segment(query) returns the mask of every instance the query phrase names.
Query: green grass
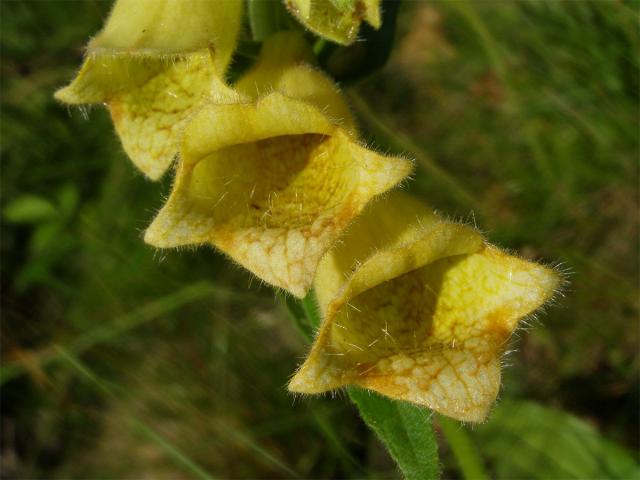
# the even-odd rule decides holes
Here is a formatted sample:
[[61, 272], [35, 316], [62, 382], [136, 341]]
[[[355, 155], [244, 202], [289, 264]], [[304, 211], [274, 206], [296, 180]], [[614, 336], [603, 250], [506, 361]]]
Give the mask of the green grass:
[[[8, 476], [27, 478], [195, 478], [207, 476], [218, 478], [397, 478], [393, 463], [344, 396], [294, 399], [285, 390], [286, 381], [308, 348], [273, 292], [209, 248], [157, 251], [143, 244], [141, 234], [169, 191], [170, 177], [155, 185], [137, 173], [121, 149], [105, 110], [96, 107], [87, 113], [55, 104], [51, 93], [71, 78], [80, 64], [83, 42], [100, 27], [109, 2], [1, 2], [2, 72], [2, 209], [26, 195], [40, 197], [54, 209], [2, 224], [2, 352], [3, 468]], [[638, 218], [638, 2], [525, 1], [403, 3], [397, 39], [390, 63], [377, 74], [347, 89], [366, 136], [382, 149], [415, 155], [419, 171], [409, 188], [448, 216], [476, 222], [495, 243], [518, 251], [526, 257], [563, 265], [570, 283], [554, 306], [518, 334], [504, 377], [501, 399], [527, 399], [574, 414], [622, 449], [638, 449]], [[492, 450], [482, 451], [484, 430], [470, 430], [466, 445], [477, 445], [492, 478], [511, 471]], [[460, 478], [460, 462], [442, 441], [442, 457], [447, 478]], [[517, 460], [528, 456], [525, 447], [508, 452]], [[501, 424], [489, 422], [487, 428], [496, 436]]]

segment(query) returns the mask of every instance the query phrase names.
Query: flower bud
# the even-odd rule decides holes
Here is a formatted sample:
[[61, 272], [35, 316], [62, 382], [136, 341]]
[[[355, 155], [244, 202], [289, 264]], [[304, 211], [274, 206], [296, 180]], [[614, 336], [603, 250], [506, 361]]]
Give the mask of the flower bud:
[[72, 83], [54, 94], [58, 100], [71, 104], [106, 103], [124, 148], [136, 166], [152, 179], [158, 179], [170, 165], [177, 151], [178, 142], [185, 120], [204, 97], [213, 97], [219, 101], [232, 100], [237, 96], [223, 83], [224, 74], [236, 44], [241, 18], [242, 0], [118, 0], [101, 32], [89, 42], [82, 68]]
[[477, 422], [485, 418], [498, 393], [500, 382], [500, 357], [509, 338], [522, 318], [534, 311], [550, 298], [559, 285], [559, 277], [553, 270], [509, 255], [486, 243], [478, 232], [470, 227], [442, 220], [417, 201], [401, 193], [395, 193], [385, 200], [374, 204], [359, 217], [345, 235], [343, 242], [328, 253], [320, 263], [314, 285], [323, 318], [323, 322], [308, 357], [288, 385], [291, 392], [320, 393], [351, 384], [371, 389], [393, 398], [410, 401], [459, 420]]
[[310, 30], [319, 35], [335, 42], [346, 45], [350, 44], [356, 39], [361, 24], [364, 20], [377, 30], [381, 25], [380, 0], [284, 0], [288, 8], [297, 18], [300, 22]]

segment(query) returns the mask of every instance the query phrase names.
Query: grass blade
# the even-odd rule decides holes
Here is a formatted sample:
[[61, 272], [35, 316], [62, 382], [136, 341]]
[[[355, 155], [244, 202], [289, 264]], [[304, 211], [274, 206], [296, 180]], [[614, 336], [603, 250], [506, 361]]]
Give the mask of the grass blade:
[[[159, 446], [177, 463], [193, 474], [194, 478], [198, 478], [202, 480], [211, 480], [214, 478], [202, 468], [196, 464], [177, 448], [169, 442], [157, 432], [143, 422], [130, 415], [129, 421], [137, 430]], [[70, 352], [61, 347], [57, 347], [57, 351], [61, 359], [65, 360], [72, 367], [101, 391], [110, 397], [116, 397], [114, 391], [84, 364]]]
[[186, 286], [180, 290], [153, 301], [136, 310], [115, 319], [106, 326], [95, 328], [71, 341], [64, 346], [55, 345], [32, 355], [25, 359], [11, 362], [5, 362], [0, 370], [0, 385], [35, 368], [40, 369], [47, 365], [60, 360], [60, 348], [78, 355], [97, 345], [111, 341], [127, 331], [157, 318], [162, 315], [196, 301], [217, 293], [217, 287], [208, 283], [203, 282]]

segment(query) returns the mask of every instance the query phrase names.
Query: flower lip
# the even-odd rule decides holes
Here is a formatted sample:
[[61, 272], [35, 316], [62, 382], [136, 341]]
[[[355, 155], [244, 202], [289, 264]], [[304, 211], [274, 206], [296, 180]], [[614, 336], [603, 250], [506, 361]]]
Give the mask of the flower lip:
[[[372, 389], [391, 397], [411, 401], [464, 421], [483, 421], [496, 397], [500, 384], [500, 357], [508, 340], [521, 318], [531, 313], [549, 299], [558, 286], [559, 278], [552, 270], [511, 256], [484, 242], [480, 234], [469, 227], [439, 220], [431, 212], [413, 208], [407, 198], [397, 193], [369, 209], [353, 225], [343, 244], [331, 251], [320, 264], [315, 283], [316, 293], [324, 319], [309, 356], [289, 383], [289, 390], [304, 393], [318, 393], [352, 384]], [[360, 261], [353, 270], [343, 259], [354, 257]], [[413, 227], [405, 224], [415, 210]]]
[[[305, 62], [311, 54], [303, 35], [284, 31], [266, 40], [256, 63], [234, 86], [239, 96], [232, 102], [208, 102], [190, 117], [180, 144], [180, 163], [170, 198], [145, 233], [145, 242], [161, 248], [207, 243], [217, 247], [260, 278], [299, 297], [303, 297], [311, 284], [319, 260], [370, 200], [394, 187], [411, 172], [412, 162], [402, 158], [384, 156], [360, 145], [351, 113], [337, 86], [325, 75]], [[278, 46], [287, 45], [280, 56]]]
[[83, 65], [76, 77], [69, 85], [57, 91], [54, 95], [57, 100], [74, 105], [103, 103], [107, 106], [124, 149], [135, 165], [150, 179], [156, 180], [167, 170], [175, 158], [185, 122], [204, 100], [233, 101], [240, 97], [223, 83], [224, 74], [235, 47], [241, 20], [242, 0], [216, 0], [215, 4], [208, 0], [117, 0], [104, 27], [88, 44]]
[[449, 256], [463, 255], [481, 250], [484, 245], [484, 240], [479, 233], [463, 225], [445, 223], [425, 228], [422, 236], [414, 241], [386, 250], [381, 251], [374, 254], [356, 269], [346, 282], [339, 295], [334, 299], [330, 308], [335, 309], [369, 289], [419, 268], [437, 259]]
[[236, 145], [249, 143], [279, 136], [313, 134], [331, 135], [338, 128], [333, 124], [314, 107], [276, 92], [261, 97], [257, 102], [249, 102], [229, 104], [208, 104], [193, 116], [182, 140], [181, 153], [184, 161], [188, 164], [196, 163], [214, 151]]
[[210, 243], [222, 250], [266, 282], [303, 297], [311, 283], [319, 259], [371, 199], [397, 185], [411, 171], [411, 162], [396, 157], [384, 157], [359, 145], [348, 131], [335, 124], [310, 103], [275, 92], [258, 99], [255, 103], [241, 103], [225, 105], [211, 104], [199, 111], [188, 126], [181, 146], [181, 161], [170, 198], [146, 232], [144, 241], [161, 248], [192, 244]]

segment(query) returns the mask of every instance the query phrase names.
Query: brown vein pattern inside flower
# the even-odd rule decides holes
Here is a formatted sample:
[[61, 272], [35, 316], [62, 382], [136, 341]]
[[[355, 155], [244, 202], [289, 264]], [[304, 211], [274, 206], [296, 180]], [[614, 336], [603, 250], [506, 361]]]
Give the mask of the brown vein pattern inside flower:
[[350, 134], [324, 117], [314, 106], [273, 92], [251, 104], [212, 105], [203, 109], [191, 120], [181, 148], [182, 158], [171, 196], [145, 234], [145, 241], [161, 248], [190, 244], [207, 243], [215, 245], [261, 278], [302, 297], [312, 282], [319, 260], [348, 224], [372, 198], [394, 186], [409, 173], [412, 164], [402, 158], [381, 156], [360, 146]]
[[[168, 167], [177, 151], [177, 145], [184, 122], [191, 112], [192, 107], [205, 97], [213, 85], [214, 66], [210, 54], [194, 54], [186, 58], [175, 60], [172, 64], [164, 60], [153, 59], [129, 60], [132, 69], [152, 70], [158, 72], [141, 85], [124, 93], [115, 95], [107, 100], [113, 120], [126, 152], [140, 169], [153, 179], [158, 178]], [[144, 68], [136, 66], [133, 62], [144, 63]]]
[[358, 384], [396, 398], [406, 399], [463, 420], [479, 421], [484, 418], [499, 389], [499, 360], [508, 339], [520, 318], [537, 308], [557, 287], [557, 277], [543, 267], [510, 256], [489, 245], [477, 253], [445, 257], [376, 285], [349, 299], [339, 298], [328, 306], [326, 322], [308, 359], [289, 385], [295, 392], [321, 392], [349, 384]]

